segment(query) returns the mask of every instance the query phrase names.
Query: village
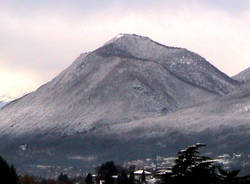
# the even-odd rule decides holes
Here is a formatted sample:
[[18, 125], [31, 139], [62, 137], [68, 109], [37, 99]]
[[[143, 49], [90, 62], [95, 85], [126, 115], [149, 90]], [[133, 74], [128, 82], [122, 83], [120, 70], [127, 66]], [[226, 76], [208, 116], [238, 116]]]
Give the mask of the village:
[[[131, 177], [135, 177], [134, 178], [130, 180], [133, 180], [134, 182], [135, 183], [146, 183], [151, 184], [160, 183], [164, 177], [168, 174], [171, 175], [172, 172], [171, 169], [166, 169], [158, 170], [154, 172], [152, 172], [145, 170], [141, 169], [143, 170], [137, 170], [133, 172], [133, 176], [131, 174], [131, 173], [127, 175], [127, 178], [130, 179]], [[105, 182], [105, 180], [98, 180], [98, 176], [95, 174], [94, 174], [90, 176], [92, 179], [92, 183], [97, 184], [104, 184]], [[113, 182], [114, 184], [118, 184], [118, 175], [114, 175], [112, 176]]]
[[[72, 177], [62, 173], [57, 177], [53, 179], [49, 178], [36, 177], [31, 175], [23, 174], [25, 175], [18, 175], [14, 166], [8, 164], [0, 155], [0, 167], [3, 173], [3, 177], [15, 184], [179, 184], [188, 183], [201, 184], [199, 183], [208, 184], [245, 184], [250, 182], [250, 175], [242, 174], [241, 170], [225, 167], [225, 165], [217, 159], [202, 155], [198, 150], [206, 145], [201, 143], [197, 143], [189, 146], [185, 149], [181, 150], [177, 153], [177, 157], [169, 158], [158, 158], [157, 160], [161, 159], [165, 160], [164, 164], [159, 165], [158, 162], [152, 164], [150, 159], [146, 159], [147, 162], [138, 161], [129, 163], [142, 163], [138, 165], [130, 165], [127, 167], [117, 165], [112, 161], [105, 162], [95, 169], [95, 172], [86, 174], [85, 176], [76, 176]], [[228, 156], [227, 155], [223, 155], [222, 159]], [[151, 170], [150, 167], [156, 168]], [[238, 157], [241, 155], [236, 155], [234, 156]]]

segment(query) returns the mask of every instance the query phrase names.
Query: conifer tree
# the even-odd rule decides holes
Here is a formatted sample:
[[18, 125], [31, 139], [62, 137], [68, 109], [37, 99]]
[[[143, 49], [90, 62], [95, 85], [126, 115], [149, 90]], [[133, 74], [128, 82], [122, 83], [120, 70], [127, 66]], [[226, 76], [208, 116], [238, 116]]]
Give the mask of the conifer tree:
[[64, 182], [68, 182], [69, 179], [68, 178], [67, 174], [65, 174], [61, 173], [58, 177], [58, 181]]
[[113, 161], [108, 161], [110, 162], [105, 162], [107, 163], [100, 165], [102, 166], [98, 168], [98, 178], [101, 180], [105, 180], [105, 183], [111, 184], [115, 182], [114, 181], [112, 177], [113, 175], [117, 175], [118, 174], [118, 170]]
[[189, 182], [196, 183], [210, 184], [215, 182], [217, 178], [216, 169], [218, 167], [215, 163], [211, 158], [205, 156], [201, 156], [198, 150], [200, 148], [206, 146], [206, 145], [198, 143], [197, 144], [190, 146], [186, 149], [179, 152], [178, 155], [177, 159], [175, 160], [175, 164], [172, 169], [174, 177], [174, 182], [177, 183]]
[[146, 181], [146, 177], [144, 169], [141, 176], [141, 183], [145, 183]]
[[0, 183], [5, 183], [3, 182], [10, 184], [17, 184], [19, 183], [17, 174], [13, 165], [10, 167], [6, 161], [0, 156]]
[[85, 179], [86, 184], [93, 184], [94, 183], [93, 180], [92, 174], [88, 173], [88, 174]]
[[118, 184], [128, 184], [129, 183], [129, 179], [125, 170], [122, 170], [120, 175], [118, 177]]
[[129, 184], [134, 184], [135, 182], [134, 170], [133, 169], [130, 173], [129, 178]]
[[240, 177], [239, 179], [238, 175], [240, 172], [240, 170], [227, 171], [220, 168], [219, 167], [219, 172], [222, 178], [223, 182], [223, 183], [228, 184], [238, 184], [240, 181]]

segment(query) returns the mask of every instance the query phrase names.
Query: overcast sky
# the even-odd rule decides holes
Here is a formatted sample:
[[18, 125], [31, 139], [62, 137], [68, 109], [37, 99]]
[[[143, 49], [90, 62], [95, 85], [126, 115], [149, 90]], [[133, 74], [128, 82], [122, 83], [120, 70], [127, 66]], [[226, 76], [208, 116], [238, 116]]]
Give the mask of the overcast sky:
[[14, 1], [10, 0], [0, 0], [0, 97], [5, 96], [17, 97], [26, 92], [32, 91], [42, 84], [50, 80], [72, 63], [75, 58], [81, 53], [95, 49], [119, 33], [133, 33], [141, 35], [148, 36], [154, 40], [166, 45], [173, 46], [184, 47], [197, 53], [204, 57], [211, 63], [222, 71], [231, 76], [241, 71], [250, 66], [250, 0], [171, 0], [107, 0], [105, 1], [95, 0], [18, 0]]

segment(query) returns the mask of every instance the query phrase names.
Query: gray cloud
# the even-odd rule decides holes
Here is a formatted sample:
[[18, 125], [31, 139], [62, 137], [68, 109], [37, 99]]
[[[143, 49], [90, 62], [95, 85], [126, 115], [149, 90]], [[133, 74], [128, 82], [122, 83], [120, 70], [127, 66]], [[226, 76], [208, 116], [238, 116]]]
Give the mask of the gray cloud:
[[8, 1], [4, 0], [0, 0], [0, 4], [2, 8], [6, 9], [10, 9], [16, 12], [21, 16], [36, 14], [42, 12], [49, 12], [66, 13], [73, 12], [78, 13], [82, 15], [86, 14], [90, 14], [107, 9], [122, 7], [125, 12], [129, 10], [137, 10], [141, 8], [146, 9], [153, 9], [163, 7], [167, 10], [173, 8], [177, 10], [186, 7], [195, 5], [200, 6], [203, 8], [212, 9], [218, 9], [226, 11], [230, 14], [240, 13], [243, 11], [249, 10], [250, 6], [250, 1], [244, 0], [218, 0], [214, 1], [208, 0], [199, 0], [201, 1], [193, 0], [160, 0], [156, 1], [148, 0], [123, 0], [119, 1], [115, 0], [104, 1], [94, 0], [70, 0], [72, 1], [64, 0], [35, 0], [37, 1], [29, 0], [20, 1], [18, 0], [12, 0]]

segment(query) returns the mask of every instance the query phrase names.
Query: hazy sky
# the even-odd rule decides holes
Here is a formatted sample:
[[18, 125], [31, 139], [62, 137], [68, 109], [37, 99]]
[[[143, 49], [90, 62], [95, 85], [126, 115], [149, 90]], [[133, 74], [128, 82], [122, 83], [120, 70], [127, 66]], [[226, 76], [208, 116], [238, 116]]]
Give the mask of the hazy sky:
[[184, 47], [201, 55], [218, 68], [230, 76], [236, 74], [241, 71], [250, 66], [250, 0], [149, 0], [76, 0], [0, 0], [0, 97], [7, 96], [16, 97], [32, 90], [51, 79], [72, 63], [75, 58], [83, 52], [95, 49], [119, 33], [133, 33], [150, 37], [154, 40], [166, 45]]

